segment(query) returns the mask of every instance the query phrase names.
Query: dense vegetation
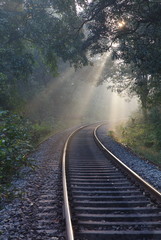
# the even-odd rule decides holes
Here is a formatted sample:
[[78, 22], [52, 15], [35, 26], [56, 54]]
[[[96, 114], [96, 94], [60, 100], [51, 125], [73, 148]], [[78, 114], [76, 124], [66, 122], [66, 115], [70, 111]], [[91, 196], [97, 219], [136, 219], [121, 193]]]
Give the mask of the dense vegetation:
[[[31, 142], [31, 137], [32, 132], [31, 129], [31, 125], [26, 120], [19, 116], [18, 115], [9, 113], [9, 111], [1, 111], [0, 114], [0, 120], [1, 124], [0, 129], [0, 150], [1, 148], [0, 155], [1, 162], [0, 165], [0, 193], [4, 193], [3, 192], [6, 188], [7, 187], [11, 177], [16, 172], [23, 166], [29, 165], [29, 162], [27, 160], [27, 155], [31, 150], [32, 149]], [[5, 194], [1, 196], [5, 196]]]
[[14, 108], [17, 104], [16, 100], [20, 97], [20, 99], [24, 99], [23, 95], [29, 97], [30, 92], [33, 92], [33, 87], [35, 88], [40, 85], [47, 84], [48, 79], [32, 78], [31, 73], [38, 70], [38, 66], [44, 74], [50, 71], [54, 76], [57, 72], [57, 63], [60, 58], [71, 63], [78, 64], [86, 64], [87, 61], [85, 56], [84, 51], [80, 51], [82, 43], [81, 44], [82, 35], [81, 31], [75, 38], [72, 34], [73, 28], [71, 22], [75, 19], [75, 24], [79, 24], [79, 18], [75, 18], [76, 11], [70, 2], [61, 5], [58, 1], [49, 1], [43, 0], [37, 1], [9, 0], [1, 1], [0, 6], [0, 33], [1, 37], [0, 54], [0, 69], [1, 87], [0, 102], [3, 107]]
[[[62, 102], [67, 116], [69, 114], [65, 108], [66, 100], [65, 96], [60, 96], [60, 91], [56, 90], [51, 97], [55, 103], [55, 109], [54, 116], [49, 115], [47, 120], [44, 116], [45, 111], [40, 111], [36, 114], [31, 111], [31, 99], [34, 99], [35, 104], [37, 98], [47, 85], [49, 88], [52, 81], [59, 81], [58, 74], [60, 66], [64, 66], [65, 61], [77, 68], [88, 64], [88, 60], [87, 55], [103, 54], [110, 50], [114, 63], [107, 61], [99, 83], [105, 82], [109, 82], [109, 87], [119, 92], [127, 90], [130, 95], [136, 95], [140, 100], [144, 120], [135, 126], [139, 131], [144, 133], [143, 139], [148, 136], [146, 144], [160, 152], [161, 144], [160, 134], [161, 124], [160, 118], [161, 108], [161, 69], [160, 65], [161, 57], [161, 5], [159, 1], [147, 0], [96, 0], [92, 1], [82, 0], [70, 0], [66, 1], [58, 0], [2, 0], [0, 4], [0, 105], [1, 114], [0, 117], [1, 129], [0, 152], [2, 159], [0, 165], [0, 176], [2, 184], [6, 183], [12, 174], [23, 165], [27, 164], [26, 157], [32, 146], [43, 135], [49, 134], [51, 128], [56, 128], [62, 124], [59, 120], [61, 113], [59, 110], [59, 100]], [[73, 96], [74, 87], [67, 91], [68, 95]], [[54, 119], [55, 126], [50, 128], [51, 118]], [[62, 82], [57, 83], [61, 90]], [[128, 140], [129, 139], [127, 131], [123, 130], [126, 134]], [[29, 117], [31, 122], [25, 119]], [[142, 137], [136, 137], [142, 141]], [[133, 126], [128, 129], [135, 129]], [[135, 135], [132, 141], [135, 141]]]
[[160, 152], [161, 146], [161, 122], [160, 115], [156, 112], [150, 115], [148, 121], [145, 121], [145, 120], [140, 113], [138, 113], [133, 116], [129, 119], [129, 121], [124, 124], [118, 125], [115, 130], [116, 131], [110, 131], [110, 135], [117, 141], [128, 147], [145, 159], [149, 160], [152, 162], [161, 166], [161, 150]]
[[[85, 47], [89, 48], [93, 54], [98, 53], [105, 53], [110, 49], [115, 63], [111, 66], [107, 63], [102, 76], [101, 82], [108, 81], [110, 87], [120, 93], [126, 90], [130, 96], [135, 95], [140, 99], [143, 118], [140, 115], [139, 119], [135, 117], [133, 123], [129, 124], [121, 130], [122, 134], [122, 141], [134, 148], [139, 148], [142, 146], [144, 154], [150, 150], [157, 152], [157, 161], [160, 161], [161, 137], [160, 139], [161, 119], [161, 69], [160, 65], [161, 59], [161, 5], [160, 1], [146, 0], [127, 0], [119, 1], [115, 0], [111, 1], [101, 0], [91, 2], [84, 15], [85, 19], [82, 25], [86, 23], [89, 33], [88, 37], [85, 43]], [[145, 157], [149, 157], [147, 153]]]
[[117, 1], [108, 1], [105, 0], [101, 1], [93, 1], [87, 10], [85, 23], [87, 24], [89, 31], [89, 35], [86, 41], [86, 45], [90, 48], [93, 54], [106, 52], [110, 48], [112, 52], [113, 58], [118, 60], [113, 72], [116, 77], [111, 79], [114, 81], [115, 87], [119, 92], [124, 89], [128, 88], [130, 92], [138, 96], [141, 102], [145, 118], [148, 110], [154, 107], [158, 107], [160, 111], [161, 97], [160, 99], [161, 81], [161, 67], [160, 69], [161, 54], [161, 3], [149, 0]]
[[[0, 165], [0, 172], [1, 188], [8, 183], [12, 176], [21, 167], [28, 164], [27, 155], [31, 150], [33, 145], [54, 129], [47, 123], [42, 123], [44, 119], [31, 116], [28, 106], [29, 101], [39, 94], [58, 73], [58, 66], [60, 61], [67, 61], [71, 64], [81, 65], [85, 65], [87, 61], [84, 51], [80, 51], [82, 44], [81, 40], [83, 36], [82, 31], [73, 38], [73, 24], [78, 25], [80, 20], [76, 16], [75, 1], [69, 1], [65, 2], [44, 0], [34, 1], [30, 0], [26, 1], [20, 0], [6, 0], [0, 2], [0, 92], [0, 109], [1, 113], [0, 120], [0, 134], [1, 138], [0, 143], [1, 150], [0, 151], [1, 160]], [[25, 116], [30, 116], [32, 122], [27, 120]]]

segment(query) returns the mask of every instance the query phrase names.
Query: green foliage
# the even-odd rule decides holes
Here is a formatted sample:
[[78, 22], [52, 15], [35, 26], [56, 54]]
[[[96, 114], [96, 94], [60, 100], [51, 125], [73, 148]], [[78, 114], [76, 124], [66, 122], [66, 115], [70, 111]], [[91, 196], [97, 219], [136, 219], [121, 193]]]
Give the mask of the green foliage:
[[19, 12], [14, 11], [14, 12], [9, 9], [4, 8], [0, 8], [0, 33], [1, 37], [0, 52], [0, 71], [7, 76], [8, 82], [13, 84], [15, 80], [17, 81], [22, 78], [23, 80], [27, 78], [27, 76], [31, 73], [33, 61], [32, 60], [32, 56], [27, 50], [23, 42], [22, 34], [21, 29], [22, 25], [22, 20], [24, 16], [18, 11]]
[[[75, 34], [75, 28], [79, 23], [79, 17], [76, 12], [76, 6], [73, 0], [65, 2], [44, 0], [34, 1], [29, 0], [25, 1], [21, 0], [4, 0], [0, 6], [0, 34], [1, 38], [0, 47], [0, 79], [3, 74], [3, 79], [1, 82], [1, 88], [0, 93], [2, 93], [1, 106], [5, 109], [15, 109], [15, 106], [19, 100], [19, 98], [24, 99], [30, 97], [30, 91], [34, 94], [33, 88], [35, 82], [31, 75], [33, 70], [37, 69], [36, 64], [43, 63], [43, 69], [49, 73], [49, 71], [55, 76], [57, 72], [57, 63], [59, 59], [62, 59], [78, 66], [87, 64], [87, 59], [85, 55], [85, 51], [82, 50], [82, 40], [84, 36], [82, 32]], [[42, 87], [45, 81], [41, 80], [45, 77], [42, 75], [41, 77], [36, 79], [36, 86]], [[36, 50], [39, 54], [40, 62], [35, 55]], [[79, 1], [81, 5], [85, 3], [83, 0]], [[9, 97], [13, 95], [13, 100]]]
[[161, 150], [161, 126], [160, 115], [158, 111], [156, 115], [154, 108], [147, 121], [140, 116], [142, 115], [135, 116], [128, 121], [125, 125], [121, 125], [117, 127], [115, 132], [112, 136], [122, 143], [148, 159], [161, 164], [160, 158]]
[[[17, 114], [12, 113], [8, 111], [0, 111], [0, 194], [3, 199], [11, 199], [14, 197], [14, 193], [9, 189], [13, 176], [17, 175], [22, 167], [28, 166], [33, 169], [34, 165], [33, 159], [30, 158], [29, 155], [34, 148], [38, 144], [48, 136], [56, 130], [48, 124], [40, 124], [42, 125], [36, 124], [32, 125], [31, 122]], [[18, 190], [18, 194], [22, 194], [19, 192]]]
[[[116, 70], [119, 74], [114, 74], [115, 76], [111, 78], [117, 91], [121, 91], [128, 88], [129, 92], [138, 96], [141, 102], [145, 115], [148, 108], [152, 108], [157, 102], [161, 103], [160, 95], [161, 87], [161, 69], [160, 65], [161, 59], [161, 17], [160, 19], [161, 11], [161, 4], [157, 1], [145, 0], [147, 1], [133, 0], [114, 1], [108, 0], [100, 0], [96, 1], [92, 1], [89, 7], [87, 8], [82, 25], [87, 23], [88, 31], [88, 36], [83, 46], [91, 50], [92, 54], [99, 53], [103, 53], [110, 49], [112, 50], [113, 59], [117, 59], [122, 60], [125, 65], [123, 72], [119, 65]], [[126, 69], [127, 67], [130, 69], [129, 74]]]
[[6, 111], [1, 111], [0, 114], [0, 160], [1, 158], [0, 167], [0, 177], [1, 189], [3, 185], [7, 184], [9, 180], [20, 168], [20, 167], [28, 165], [28, 161], [27, 157], [28, 153], [32, 150], [31, 140], [32, 136], [32, 128], [29, 122], [27, 121], [23, 118], [15, 114], [11, 114], [10, 112]]
[[5, 74], [1, 73], [0, 74], [0, 103], [1, 107], [4, 107], [5, 109], [6, 105], [9, 109], [8, 103], [9, 103], [10, 96], [9, 91], [10, 93], [10, 87], [8, 83], [7, 84], [7, 79]]
[[160, 26], [161, 22], [160, 15], [161, 11], [161, 7], [160, 3], [155, 2], [155, 3], [148, 0], [145, 1], [127, 0], [120, 1], [102, 0], [92, 2], [86, 12], [85, 19], [84, 23], [88, 22], [88, 27], [90, 31], [86, 43], [93, 53], [98, 52], [106, 52], [110, 46], [111, 47], [113, 42], [118, 43], [112, 48], [116, 58], [121, 58], [127, 63], [133, 62], [136, 66], [149, 73], [156, 73], [160, 72], [160, 40], [161, 31]]
[[124, 137], [125, 141], [124, 143], [129, 146], [136, 146], [141, 143], [145, 146], [149, 147], [154, 145], [154, 135], [149, 133], [151, 130], [149, 125], [145, 125], [145, 124], [139, 122], [137, 123], [133, 123], [130, 121], [128, 125], [126, 127], [122, 127], [122, 129], [120, 129], [123, 137]]
[[53, 128], [48, 124], [43, 123], [41, 124], [34, 124], [33, 127], [33, 135], [32, 140], [33, 144], [36, 144], [41, 142], [42, 141], [53, 132]]
[[161, 149], [161, 111], [160, 107], [156, 106], [152, 108], [149, 114], [149, 120], [153, 127], [153, 133], [155, 136], [155, 145], [156, 149], [160, 151]]

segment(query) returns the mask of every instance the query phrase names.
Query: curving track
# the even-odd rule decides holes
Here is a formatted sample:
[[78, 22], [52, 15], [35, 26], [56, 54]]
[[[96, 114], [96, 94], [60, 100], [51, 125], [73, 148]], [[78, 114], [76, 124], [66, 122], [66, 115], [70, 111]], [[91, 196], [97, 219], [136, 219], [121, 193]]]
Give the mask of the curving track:
[[[161, 202], [161, 194], [154, 190], [154, 198], [158, 200], [152, 202], [143, 189], [143, 183], [142, 190], [133, 181], [136, 176], [132, 176], [132, 181], [127, 174], [128, 169], [126, 169], [126, 174], [118, 169], [113, 161], [115, 161], [114, 156], [105, 156], [104, 152], [97, 147], [95, 142], [96, 140], [100, 147], [101, 144], [97, 138], [93, 139], [94, 124], [81, 129], [75, 133], [68, 139], [71, 141], [66, 143], [63, 157], [63, 165], [66, 166], [66, 171], [63, 175], [63, 179], [65, 206], [65, 212], [67, 228], [67, 239], [89, 239], [96, 240], [110, 239], [129, 240], [136, 239], [138, 240], [161, 239], [161, 209], [158, 203]], [[148, 184], [145, 188], [153, 195], [153, 189], [152, 190]], [[137, 179], [136, 182], [141, 182], [141, 179]], [[68, 198], [70, 203], [70, 210], [68, 204]], [[66, 190], [66, 184], [68, 187], [68, 193]]]

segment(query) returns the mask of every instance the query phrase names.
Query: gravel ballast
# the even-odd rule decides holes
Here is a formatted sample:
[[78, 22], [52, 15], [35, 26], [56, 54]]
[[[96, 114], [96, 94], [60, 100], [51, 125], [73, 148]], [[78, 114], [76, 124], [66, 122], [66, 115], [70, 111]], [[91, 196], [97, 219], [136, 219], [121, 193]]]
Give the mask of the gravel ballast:
[[61, 161], [62, 151], [65, 141], [70, 133], [74, 130], [74, 128], [57, 134], [53, 136], [38, 146], [37, 150], [30, 156], [34, 159], [35, 170], [33, 170], [26, 168], [22, 169], [21, 174], [21, 178], [15, 179], [12, 187], [23, 193], [21, 198], [16, 198], [9, 204], [5, 204], [5, 207], [0, 212], [0, 240], [61, 240], [65, 239], [65, 223], [64, 223], [62, 207], [63, 205], [62, 188]]
[[[1, 231], [0, 240], [61, 240], [65, 239], [65, 225], [62, 208], [63, 204], [61, 167], [61, 159], [62, 151], [65, 141], [69, 135], [75, 128], [73, 128], [54, 135], [38, 146], [37, 150], [31, 156], [34, 160], [36, 166], [34, 170], [26, 168], [22, 169], [20, 178], [15, 179], [13, 182], [13, 188], [17, 188], [23, 194], [21, 198], [16, 198], [9, 204], [5, 203], [3, 208], [0, 212], [0, 233]], [[103, 126], [98, 129], [98, 135], [100, 139], [109, 150], [151, 184], [161, 191], [161, 171], [155, 166], [147, 162], [128, 151], [128, 149], [114, 141], [111, 137], [107, 136], [107, 126]]]
[[161, 192], [161, 171], [158, 167], [143, 159], [137, 156], [126, 147], [115, 141], [109, 136], [107, 135], [108, 131], [108, 126], [106, 125], [102, 125], [102, 126], [98, 128], [97, 134], [102, 143], [104, 144], [106, 148], [110, 151], [124, 163], [134, 171], [140, 176], [154, 187]]

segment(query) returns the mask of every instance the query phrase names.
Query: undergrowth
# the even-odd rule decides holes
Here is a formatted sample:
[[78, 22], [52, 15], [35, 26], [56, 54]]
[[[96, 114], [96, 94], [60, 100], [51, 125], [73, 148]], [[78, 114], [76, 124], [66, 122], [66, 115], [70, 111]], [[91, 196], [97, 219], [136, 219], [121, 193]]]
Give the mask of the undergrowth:
[[33, 159], [29, 158], [29, 154], [40, 142], [42, 140], [53, 131], [49, 125], [39, 125], [35, 124], [33, 125], [30, 121], [25, 118], [20, 116], [19, 114], [15, 114], [8, 111], [4, 111], [0, 111], [0, 199], [9, 200], [13, 198], [14, 194], [10, 189], [12, 180], [14, 176], [18, 175], [21, 168], [27, 166], [32, 169], [34, 166]]
[[61, 131], [67, 127], [66, 125], [60, 122], [54, 123], [49, 123], [45, 122], [40, 124], [34, 123], [34, 124], [25, 118], [17, 114], [7, 111], [2, 110], [0, 113], [0, 200], [6, 200], [4, 201], [12, 200], [15, 196], [13, 189], [11, 185], [13, 178], [14, 177], [19, 175], [21, 169], [26, 166], [31, 168], [31, 169], [35, 167], [34, 160], [30, 158], [30, 153], [43, 141], [57, 132]]
[[136, 153], [150, 161], [154, 162], [153, 163], [161, 165], [161, 125], [160, 118], [158, 117], [154, 118], [154, 114], [152, 119], [151, 115], [150, 114], [148, 120], [144, 120], [140, 115], [138, 116], [131, 117], [127, 123], [117, 126], [115, 130], [108, 133], [113, 137], [113, 138], [124, 145], [128, 146], [130, 148]]
[[22, 166], [29, 166], [30, 162], [27, 157], [28, 153], [33, 149], [32, 142], [32, 125], [26, 120], [20, 116], [16, 114], [12, 114], [8, 111], [1, 111], [0, 114], [0, 160], [1, 158], [0, 165], [0, 189], [1, 197], [6, 198], [12, 195], [12, 193], [9, 194], [7, 190], [10, 185], [11, 180], [12, 178], [18, 171]]

